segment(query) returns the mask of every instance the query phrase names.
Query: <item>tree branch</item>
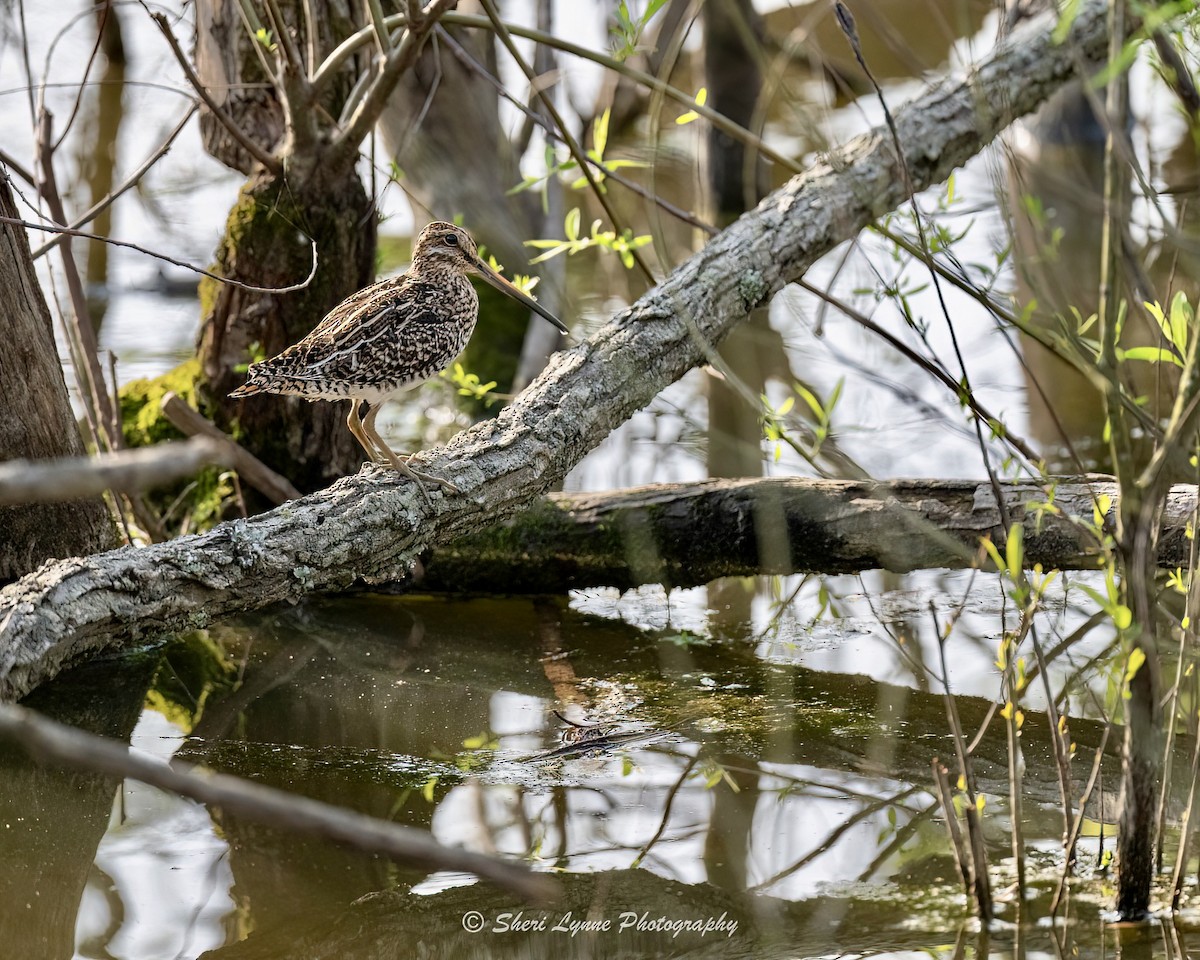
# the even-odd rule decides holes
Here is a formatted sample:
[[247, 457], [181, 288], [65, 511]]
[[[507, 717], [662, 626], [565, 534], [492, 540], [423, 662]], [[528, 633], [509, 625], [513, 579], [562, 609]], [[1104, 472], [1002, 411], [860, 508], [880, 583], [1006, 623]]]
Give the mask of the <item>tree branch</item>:
[[0, 464], [0, 505], [74, 500], [98, 496], [109, 490], [134, 492], [162, 485], [193, 474], [207, 464], [233, 465], [225, 447], [210, 437], [199, 437], [189, 441], [161, 443], [154, 446], [87, 457], [47, 460], [11, 460]]
[[[1005, 532], [990, 482], [951, 480], [859, 481], [777, 477], [662, 484], [595, 493], [553, 493], [512, 520], [438, 547], [425, 557], [417, 590], [552, 593], [600, 585], [626, 590], [649, 582], [690, 588], [722, 577], [811, 573], [840, 574], [880, 568], [895, 572], [937, 568], [962, 569], [980, 564], [979, 539], [989, 535], [1003, 553]], [[1091, 515], [1096, 498], [1107, 495], [1116, 504], [1119, 491], [1110, 476], [1087, 476], [1040, 482], [1000, 482], [1005, 509], [1024, 529], [1024, 565], [1063, 570], [1096, 570], [1098, 545], [1076, 520]], [[1173, 488], [1161, 525], [1160, 569], [1186, 566], [1190, 550], [1187, 529], [1196, 509], [1196, 487], [1183, 485]], [[1047, 502], [1051, 485], [1058, 513], [1040, 513], [1033, 505]]]
[[278, 505], [299, 498], [303, 495], [289, 480], [273, 470], [217, 427], [173, 392], [168, 392], [161, 401], [161, 408], [165, 416], [180, 430], [190, 436], [207, 438], [222, 451], [221, 462], [237, 470], [242, 479]]
[[233, 138], [256, 160], [266, 169], [277, 176], [283, 173], [283, 165], [280, 159], [265, 149], [245, 133], [214, 99], [196, 73], [190, 62], [180, 47], [166, 18], [162, 13], [154, 12], [150, 16], [166, 39], [187, 80], [214, 116], [228, 131]]
[[327, 156], [329, 162], [334, 165], [353, 162], [360, 144], [372, 130], [400, 78], [416, 61], [427, 38], [444, 12], [458, 0], [431, 0], [420, 21], [409, 25], [399, 44], [392, 47], [377, 78], [373, 82], [344, 128], [331, 143]]
[[33, 756], [76, 770], [83, 770], [122, 779], [129, 778], [272, 827], [321, 837], [372, 855], [382, 855], [401, 863], [436, 870], [459, 870], [475, 874], [516, 895], [535, 901], [553, 900], [559, 891], [556, 882], [509, 861], [439, 844], [428, 833], [267, 786], [177, 762], [169, 763], [131, 751], [125, 744], [61, 724], [24, 707], [0, 703], [0, 738], [17, 744]]
[[[905, 200], [905, 189], [887, 133], [876, 130], [854, 141], [775, 191], [588, 340], [552, 358], [544, 373], [498, 416], [462, 432], [446, 446], [420, 455], [412, 465], [452, 481], [461, 493], [432, 489], [429, 501], [404, 476], [372, 466], [322, 491], [251, 519], [222, 524], [208, 533], [168, 543], [50, 564], [0, 592], [0, 699], [22, 695], [65, 663], [153, 633], [160, 634], [308, 593], [406, 577], [410, 564], [429, 546], [444, 544], [516, 513], [559, 480], [612, 430], [704, 358], [702, 340], [715, 343], [833, 247]], [[1054, 42], [1054, 16], [1032, 19], [959, 83], [936, 87], [895, 115], [913, 186], [919, 190], [941, 181], [1019, 116], [1033, 109], [1084, 65], [1101, 63], [1107, 45], [1103, 1], [1086, 0], [1078, 10], [1065, 43]]]

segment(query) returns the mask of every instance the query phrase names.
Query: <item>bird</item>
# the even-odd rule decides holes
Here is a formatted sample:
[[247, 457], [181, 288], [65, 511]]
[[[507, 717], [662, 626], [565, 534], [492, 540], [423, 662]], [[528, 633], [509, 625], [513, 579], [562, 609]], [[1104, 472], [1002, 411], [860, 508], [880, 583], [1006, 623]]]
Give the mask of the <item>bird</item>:
[[382, 403], [422, 384], [448, 367], [468, 343], [478, 320], [479, 299], [467, 275], [472, 272], [548, 321], [564, 334], [570, 333], [560, 320], [483, 261], [469, 232], [446, 221], [434, 221], [425, 226], [414, 245], [411, 266], [406, 273], [374, 283], [349, 297], [328, 313], [308, 335], [272, 358], [249, 365], [247, 383], [228, 394], [236, 400], [263, 393], [299, 396], [311, 401], [351, 399], [347, 426], [372, 461], [386, 463], [415, 482], [428, 499], [422, 480], [430, 480], [455, 493], [458, 489], [445, 479], [416, 471], [377, 434], [375, 420]]

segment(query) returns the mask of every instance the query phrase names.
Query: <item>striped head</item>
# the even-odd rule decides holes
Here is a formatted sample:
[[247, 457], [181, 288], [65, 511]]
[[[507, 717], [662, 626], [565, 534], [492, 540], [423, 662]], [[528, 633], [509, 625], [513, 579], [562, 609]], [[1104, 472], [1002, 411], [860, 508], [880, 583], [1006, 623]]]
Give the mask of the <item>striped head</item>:
[[443, 221], [433, 221], [422, 230], [414, 246], [410, 276], [432, 276], [448, 272], [460, 275], [472, 271], [494, 287], [538, 314], [566, 335], [569, 331], [564, 324], [529, 296], [516, 287], [480, 258], [476, 243], [466, 231], [456, 225]]

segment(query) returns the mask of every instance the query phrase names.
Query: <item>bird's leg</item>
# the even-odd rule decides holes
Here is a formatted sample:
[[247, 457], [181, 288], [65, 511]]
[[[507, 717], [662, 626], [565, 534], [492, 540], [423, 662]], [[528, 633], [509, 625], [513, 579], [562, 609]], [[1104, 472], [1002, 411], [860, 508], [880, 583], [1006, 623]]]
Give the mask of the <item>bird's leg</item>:
[[369, 461], [376, 462], [384, 459], [381, 453], [371, 442], [363, 432], [362, 427], [362, 420], [359, 416], [359, 409], [366, 401], [353, 399], [347, 419], [347, 425], [355, 438], [363, 448], [367, 454]]
[[449, 491], [455, 493], [459, 492], [458, 488], [449, 481], [431, 474], [422, 473], [409, 467], [405, 459], [396, 454], [379, 435], [375, 428], [374, 422], [380, 408], [378, 405], [371, 408], [361, 423], [361, 428], [363, 432], [376, 446], [385, 459], [389, 463], [397, 470], [415, 481], [424, 490], [421, 481], [428, 480], [437, 483]]

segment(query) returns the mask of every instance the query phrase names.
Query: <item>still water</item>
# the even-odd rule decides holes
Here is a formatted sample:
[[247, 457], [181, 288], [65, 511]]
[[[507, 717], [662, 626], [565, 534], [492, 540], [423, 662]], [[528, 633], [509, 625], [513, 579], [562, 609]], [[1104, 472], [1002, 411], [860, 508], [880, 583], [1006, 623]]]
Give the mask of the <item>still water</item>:
[[[51, 772], [6, 753], [0, 811], [7, 846], [20, 853], [0, 865], [5, 934], [14, 955], [99, 957], [660, 956], [787, 956], [969, 949], [1007, 956], [1017, 940], [1038, 953], [1052, 948], [1051, 929], [995, 929], [989, 942], [972, 930], [931, 788], [929, 762], [951, 756], [929, 603], [946, 615], [970, 574], [928, 574], [888, 585], [882, 577], [725, 584], [755, 593], [748, 620], [731, 636], [727, 610], [709, 610], [706, 591], [582, 591], [569, 598], [455, 599], [381, 595], [315, 600], [223, 624], [122, 664], [88, 666], [33, 697], [34, 705], [60, 715], [126, 719], [135, 749], [196, 763], [429, 831], [442, 843], [507, 856], [556, 877], [563, 893], [554, 905], [531, 905], [467, 876], [417, 871], [245, 820], [143, 786]], [[1026, 705], [1025, 838], [1039, 917], [1061, 871], [1061, 821], [1044, 717], [1034, 694]], [[1050, 687], [1080, 706], [1071, 722], [1076, 778], [1085, 778], [1105, 724], [1086, 718], [1106, 693], [1082, 671], [1112, 639], [1096, 630], [1054, 665]], [[996, 688], [993, 637], [974, 635], [966, 622], [949, 641], [950, 683], [969, 734], [984, 725]], [[994, 716], [974, 755], [999, 887], [1010, 881], [1003, 727]], [[1067, 947], [1103, 948], [1095, 885], [1068, 901], [1059, 933]], [[1086, 613], [1067, 591], [1052, 598], [1038, 624], [1050, 644], [1080, 627]], [[967, 620], [1001, 623], [1001, 596], [993, 582], [976, 588]], [[1092, 873], [1100, 848], [1093, 837], [1080, 845], [1083, 873]], [[874, 663], [887, 682], [854, 673], [837, 662]], [[836, 616], [819, 611], [818, 586], [835, 599]], [[591, 724], [602, 741], [582, 741], [572, 724]], [[581, 920], [610, 924], [606, 931], [571, 928]], [[1000, 916], [1019, 919], [1011, 901]]]

